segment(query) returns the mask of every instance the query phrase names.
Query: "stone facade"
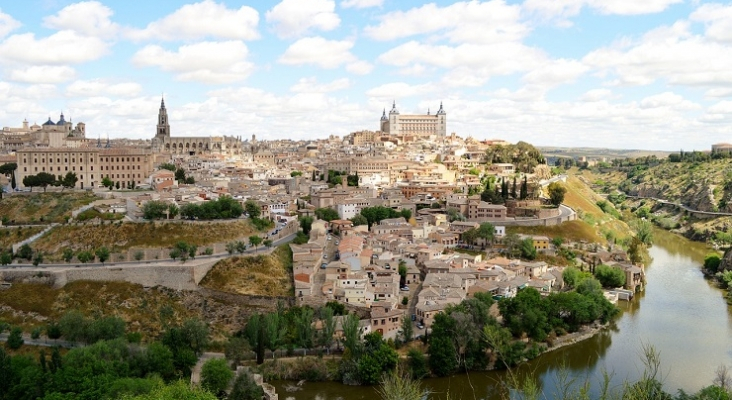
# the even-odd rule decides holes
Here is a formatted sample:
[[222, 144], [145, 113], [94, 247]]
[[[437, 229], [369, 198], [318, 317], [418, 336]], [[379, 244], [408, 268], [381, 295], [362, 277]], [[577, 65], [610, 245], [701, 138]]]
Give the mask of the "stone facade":
[[394, 101], [393, 106], [388, 115], [388, 118], [384, 108], [380, 123], [380, 130], [385, 133], [398, 136], [409, 135], [424, 137], [433, 136], [444, 138], [447, 132], [446, 123], [446, 113], [441, 103], [439, 109], [436, 114], [431, 114], [428, 109], [427, 115], [401, 115], [397, 109]]

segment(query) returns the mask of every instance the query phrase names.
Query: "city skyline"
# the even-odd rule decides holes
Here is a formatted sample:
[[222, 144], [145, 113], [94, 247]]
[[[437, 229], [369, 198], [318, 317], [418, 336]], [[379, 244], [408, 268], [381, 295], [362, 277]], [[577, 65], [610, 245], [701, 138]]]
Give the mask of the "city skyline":
[[389, 111], [393, 101], [401, 113], [412, 114], [434, 113], [442, 102], [448, 115], [447, 132], [482, 139], [524, 140], [539, 146], [573, 146], [673, 150], [707, 150], [713, 142], [732, 142], [732, 72], [732, 6], [713, 2], [673, 0], [633, 1], [566, 0], [561, 2], [542, 1], [399, 2], [386, 0], [286, 0], [272, 3], [221, 1], [147, 3], [43, 0], [0, 5], [0, 122], [3, 126], [18, 127], [26, 117], [31, 124], [58, 120], [60, 112], [75, 122], [86, 122], [89, 137], [153, 139], [160, 98], [164, 93], [173, 136], [225, 135], [271, 139], [314, 139], [361, 130], [378, 130], [382, 110]]

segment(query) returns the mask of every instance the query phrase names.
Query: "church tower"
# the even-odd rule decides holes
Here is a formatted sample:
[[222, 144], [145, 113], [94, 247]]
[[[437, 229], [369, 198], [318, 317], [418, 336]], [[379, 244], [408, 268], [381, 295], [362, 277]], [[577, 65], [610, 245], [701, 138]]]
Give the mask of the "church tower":
[[157, 129], [156, 133], [156, 137], [161, 138], [170, 138], [170, 127], [168, 119], [167, 111], [164, 102], [164, 97], [161, 101], [161, 105], [159, 111]]

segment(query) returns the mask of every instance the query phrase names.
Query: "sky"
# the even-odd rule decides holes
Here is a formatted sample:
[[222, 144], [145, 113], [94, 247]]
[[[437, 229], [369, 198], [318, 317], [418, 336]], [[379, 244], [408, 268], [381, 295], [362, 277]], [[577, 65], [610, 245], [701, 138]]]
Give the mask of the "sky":
[[539, 146], [601, 147], [664, 150], [706, 150], [715, 142], [732, 142], [732, 4], [691, 0], [575, 0], [473, 1], [345, 0], [222, 1], [128, 0], [110, 1], [0, 0], [0, 126], [19, 127], [24, 119], [39, 125], [63, 112], [67, 120], [86, 123], [87, 137], [153, 138], [161, 96], [165, 98], [173, 136], [229, 135], [261, 139], [315, 139], [362, 130], [378, 130], [381, 113], [395, 102], [401, 114], [434, 113], [442, 103], [447, 113], [447, 131], [480, 139], [523, 140]]

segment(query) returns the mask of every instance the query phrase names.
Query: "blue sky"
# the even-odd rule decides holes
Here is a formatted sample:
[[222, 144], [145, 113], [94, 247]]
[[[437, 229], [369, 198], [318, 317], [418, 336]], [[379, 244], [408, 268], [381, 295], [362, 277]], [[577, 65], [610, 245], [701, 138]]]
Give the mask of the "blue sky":
[[173, 135], [233, 135], [247, 137], [309, 139], [377, 129], [381, 111], [395, 100], [401, 113], [433, 113], [443, 101], [448, 117], [448, 131], [464, 136], [528, 141], [537, 145], [578, 146], [672, 150], [708, 149], [712, 143], [732, 141], [732, 4], [676, 0], [556, 0], [433, 2], [384, 0], [184, 1], [97, 1], [30, 0], [0, 2], [0, 125], [18, 127], [25, 118], [39, 124], [64, 112], [67, 118], [87, 123], [88, 136], [152, 138], [161, 93], [165, 94]]

